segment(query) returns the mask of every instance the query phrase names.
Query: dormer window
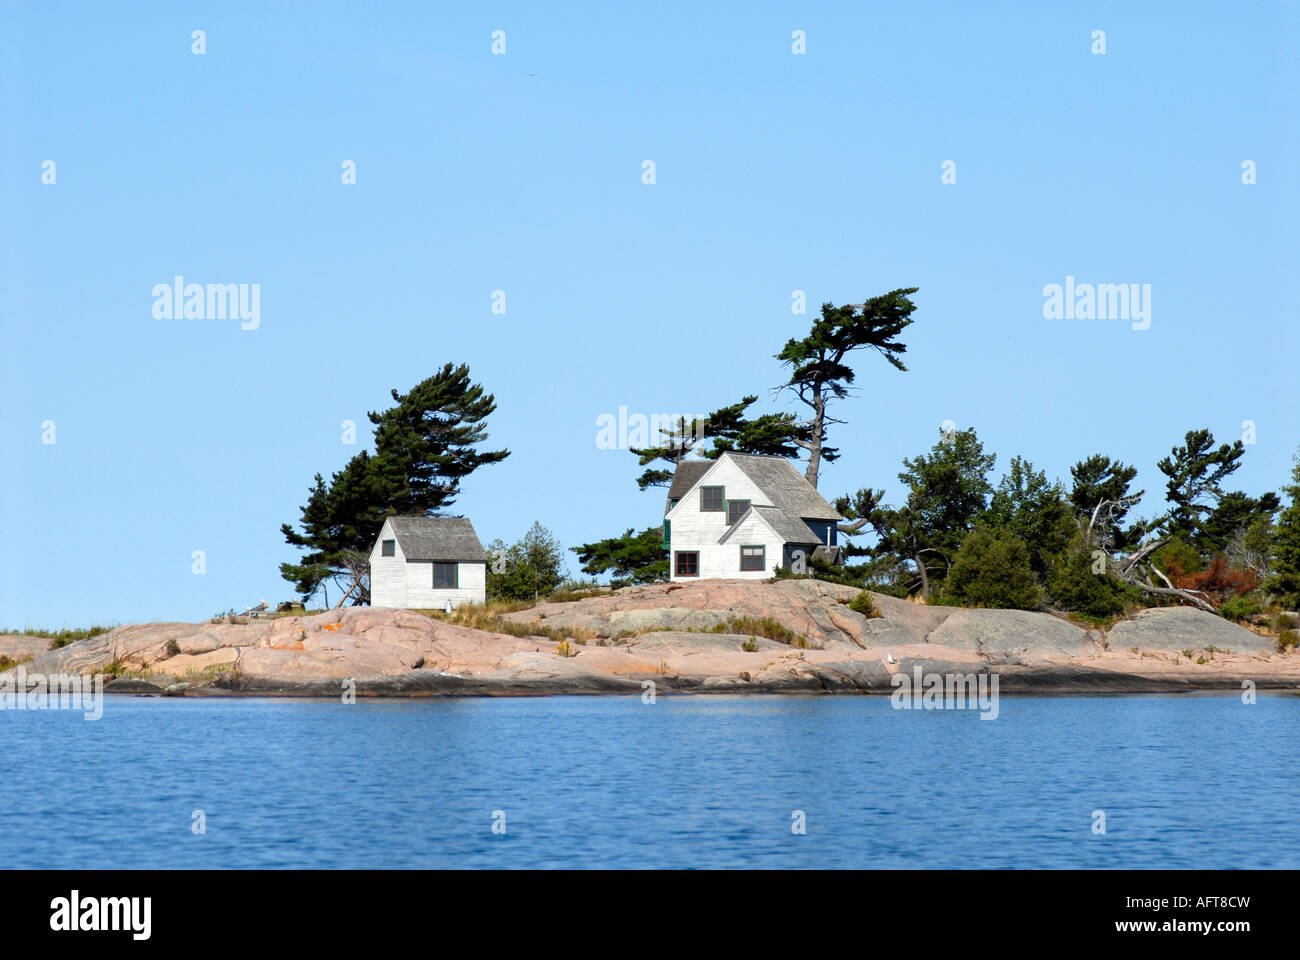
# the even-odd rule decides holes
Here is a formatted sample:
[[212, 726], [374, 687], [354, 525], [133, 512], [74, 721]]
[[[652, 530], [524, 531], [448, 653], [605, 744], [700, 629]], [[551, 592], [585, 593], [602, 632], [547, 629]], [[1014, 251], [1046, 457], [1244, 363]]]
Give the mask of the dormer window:
[[727, 501], [727, 524], [731, 525], [737, 522], [749, 509], [751, 505], [751, 501], [746, 499], [744, 500], [733, 500]]
[[703, 486], [701, 490], [701, 512], [723, 512], [725, 508], [725, 488], [721, 486]]

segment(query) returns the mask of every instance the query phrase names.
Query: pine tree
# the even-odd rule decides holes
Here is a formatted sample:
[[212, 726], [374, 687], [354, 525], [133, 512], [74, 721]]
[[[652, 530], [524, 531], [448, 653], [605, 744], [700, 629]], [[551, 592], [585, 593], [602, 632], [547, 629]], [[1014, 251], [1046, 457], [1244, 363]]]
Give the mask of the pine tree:
[[1266, 584], [1266, 589], [1276, 601], [1286, 609], [1293, 611], [1300, 610], [1300, 454], [1298, 452], [1291, 476], [1293, 483], [1284, 486], [1283, 490], [1290, 498], [1290, 505], [1279, 515], [1274, 534], [1272, 565], [1273, 574]]
[[[745, 410], [758, 399], [756, 395], [747, 395], [738, 402], [712, 412], [701, 421], [681, 419], [669, 429], [664, 429], [659, 446], [629, 449], [638, 458], [639, 466], [648, 467], [637, 480], [640, 489], [671, 484], [677, 464], [691, 455], [715, 460], [726, 451], [793, 458], [799, 455], [798, 442], [809, 437], [808, 427], [798, 424], [793, 414], [785, 413], [766, 414], [750, 419], [744, 416]], [[837, 451], [829, 448], [826, 459], [834, 459]], [[650, 466], [661, 463], [673, 467]]]
[[808, 423], [810, 436], [798, 444], [810, 453], [805, 477], [815, 488], [818, 484], [820, 464], [823, 459], [830, 460], [826, 443], [828, 425], [842, 422], [831, 417], [828, 408], [831, 402], [847, 397], [856, 375], [845, 361], [851, 352], [864, 348], [873, 349], [895, 368], [903, 372], [907, 369], [900, 358], [907, 348], [895, 338], [912, 322], [911, 315], [917, 307], [909, 298], [919, 288], [901, 288], [858, 304], [836, 307], [830, 302], [822, 304], [820, 318], [815, 320], [809, 334], [800, 340], [790, 339], [775, 357], [790, 367], [790, 376], [781, 387], [790, 389], [800, 402], [811, 408], [812, 416]]
[[284, 523], [281, 528], [287, 543], [304, 552], [298, 563], [282, 563], [281, 574], [305, 600], [332, 578], [343, 578], [343, 598], [357, 604], [369, 600], [363, 581], [364, 555], [370, 551], [386, 516], [394, 515], [433, 515], [450, 506], [459, 493], [461, 481], [478, 467], [505, 459], [509, 450], [481, 452], [477, 446], [487, 439], [486, 419], [495, 409], [494, 397], [470, 381], [468, 367], [448, 364], [405, 394], [391, 391], [397, 406], [368, 416], [375, 425], [375, 454], [362, 450], [327, 482], [317, 473], [306, 504], [300, 508], [300, 531]]

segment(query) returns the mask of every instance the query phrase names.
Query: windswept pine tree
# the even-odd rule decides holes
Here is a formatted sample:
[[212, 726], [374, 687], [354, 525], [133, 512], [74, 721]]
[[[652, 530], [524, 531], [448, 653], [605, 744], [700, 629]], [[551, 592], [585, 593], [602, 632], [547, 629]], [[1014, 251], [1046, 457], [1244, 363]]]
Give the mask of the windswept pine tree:
[[677, 464], [692, 456], [715, 460], [726, 451], [793, 458], [800, 453], [799, 443], [809, 437], [809, 428], [796, 422], [794, 415], [789, 413], [764, 414], [754, 418], [744, 417], [745, 410], [759, 399], [754, 395], [747, 395], [738, 402], [714, 411], [701, 420], [681, 420], [663, 433], [658, 446], [646, 448], [631, 448], [630, 452], [637, 457], [640, 466], [648, 467], [636, 481], [642, 490], [650, 486], [664, 486], [671, 483]]
[[330, 580], [341, 579], [347, 587], [338, 604], [367, 602], [366, 559], [386, 516], [438, 515], [454, 504], [463, 480], [481, 466], [499, 462], [509, 455], [509, 450], [482, 451], [479, 446], [487, 440], [486, 419], [495, 409], [495, 398], [471, 381], [467, 366], [448, 364], [405, 394], [392, 390], [395, 407], [368, 415], [374, 426], [375, 453], [360, 452], [326, 482], [318, 473], [300, 513], [299, 531], [284, 523], [281, 528], [287, 543], [303, 552], [298, 562], [281, 564], [281, 573], [303, 598], [311, 597]]
[[847, 397], [856, 373], [845, 361], [853, 351], [872, 348], [899, 371], [908, 370], [900, 358], [907, 348], [895, 338], [912, 322], [911, 314], [917, 308], [910, 298], [919, 288], [901, 288], [868, 300], [864, 303], [836, 307], [830, 302], [822, 304], [820, 318], [815, 320], [809, 333], [802, 339], [790, 339], [775, 357], [790, 368], [789, 378], [780, 386], [791, 391], [800, 402], [810, 408], [811, 416], [806, 422], [809, 434], [795, 442], [810, 455], [805, 472], [806, 480], [816, 488], [822, 460], [833, 460], [834, 449], [827, 446], [828, 426], [844, 422], [831, 416], [829, 410], [832, 402]]

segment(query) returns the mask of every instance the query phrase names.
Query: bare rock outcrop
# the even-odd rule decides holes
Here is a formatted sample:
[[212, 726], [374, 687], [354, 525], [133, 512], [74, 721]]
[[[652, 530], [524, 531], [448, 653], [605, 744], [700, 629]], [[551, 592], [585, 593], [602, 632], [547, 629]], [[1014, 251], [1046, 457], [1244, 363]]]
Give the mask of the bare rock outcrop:
[[[360, 608], [232, 623], [159, 623], [128, 626], [51, 651], [44, 640], [23, 646], [26, 674], [113, 673], [112, 691], [178, 696], [269, 695], [337, 697], [353, 688], [358, 696], [437, 696], [638, 693], [649, 688], [662, 692], [746, 692], [890, 693], [897, 673], [998, 673], [1002, 692], [1126, 692], [1232, 688], [1249, 679], [1262, 687], [1300, 688], [1300, 656], [1270, 654], [1271, 641], [1208, 613], [1182, 607], [1148, 610], [1113, 628], [1107, 636], [1048, 613], [927, 606], [873, 594], [876, 615], [868, 617], [849, 608], [858, 590], [814, 580], [724, 581], [637, 586], [574, 602], [544, 603], [506, 616], [511, 632], [488, 632], [404, 610]], [[1202, 659], [1182, 656], [1185, 649], [1215, 651]], [[0, 651], [20, 649], [10, 636]]]
[[1227, 620], [1193, 608], [1171, 607], [1144, 610], [1115, 626], [1107, 636], [1111, 647], [1127, 649], [1133, 647], [1146, 650], [1179, 651], [1185, 649], [1196, 651], [1218, 651], [1242, 654], [1256, 654], [1273, 646], [1271, 641]]

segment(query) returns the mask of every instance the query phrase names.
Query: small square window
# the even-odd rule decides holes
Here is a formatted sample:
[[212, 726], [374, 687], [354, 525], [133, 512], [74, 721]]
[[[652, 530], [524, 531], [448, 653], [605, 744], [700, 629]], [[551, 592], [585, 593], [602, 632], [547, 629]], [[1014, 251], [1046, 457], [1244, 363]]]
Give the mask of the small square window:
[[701, 488], [701, 512], [720, 512], [724, 511], [725, 491], [723, 486], [707, 486]]
[[754, 546], [741, 546], [740, 569], [744, 571], [765, 571], [765, 546], [758, 545]]
[[738, 521], [751, 506], [751, 500], [732, 500], [727, 502], [727, 518], [728, 526]]
[[391, 557], [395, 556], [395, 540], [390, 539], [382, 541], [381, 548], [381, 556], [386, 557]]
[[457, 564], [453, 562], [434, 562], [433, 567], [433, 588], [449, 588], [453, 589], [457, 587]]
[[690, 576], [694, 577], [699, 575], [698, 563], [698, 552], [678, 552], [676, 555], [676, 576]]

